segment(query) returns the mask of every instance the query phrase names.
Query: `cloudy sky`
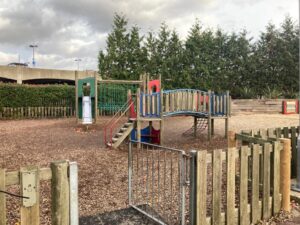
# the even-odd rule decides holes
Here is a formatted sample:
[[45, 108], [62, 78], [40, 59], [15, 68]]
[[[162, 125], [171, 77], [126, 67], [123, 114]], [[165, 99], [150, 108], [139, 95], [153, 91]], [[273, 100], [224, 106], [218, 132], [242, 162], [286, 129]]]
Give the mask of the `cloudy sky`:
[[14, 61], [31, 62], [32, 50], [27, 46], [32, 43], [38, 44], [36, 57], [37, 67], [46, 68], [75, 69], [78, 65], [73, 61], [77, 57], [81, 58], [80, 69], [97, 69], [97, 56], [99, 49], [104, 49], [107, 35], [110, 31], [114, 13], [122, 13], [128, 17], [130, 24], [137, 24], [143, 33], [150, 30], [157, 31], [161, 23], [165, 22], [171, 28], [175, 28], [183, 40], [187, 35], [188, 31], [197, 17], [205, 27], [219, 27], [228, 32], [240, 30], [244, 28], [248, 30], [253, 38], [257, 37], [269, 21], [279, 26], [286, 15], [290, 15], [294, 20], [298, 22], [298, 0], [0, 0], [0, 66]]

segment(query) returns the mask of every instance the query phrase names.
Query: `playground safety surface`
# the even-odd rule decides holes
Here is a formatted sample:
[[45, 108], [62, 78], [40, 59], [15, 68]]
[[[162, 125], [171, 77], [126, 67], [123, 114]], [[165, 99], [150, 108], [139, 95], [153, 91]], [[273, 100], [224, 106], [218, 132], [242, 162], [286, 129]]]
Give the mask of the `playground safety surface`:
[[[101, 218], [103, 224], [147, 224], [145, 218], [138, 213], [132, 214], [132, 209], [128, 209], [127, 182], [127, 150], [126, 145], [118, 150], [104, 148], [102, 126], [110, 118], [101, 118], [97, 125], [88, 128], [75, 125], [75, 119], [31, 120], [22, 120], [0, 121], [0, 167], [5, 168], [9, 171], [18, 169], [20, 166], [31, 165], [48, 166], [51, 161], [66, 159], [79, 162], [79, 200], [81, 224], [92, 224], [93, 219]], [[187, 150], [194, 149], [205, 149], [209, 150], [226, 147], [226, 141], [222, 137], [224, 133], [223, 121], [219, 120], [215, 121], [215, 136], [212, 143], [207, 143], [206, 132], [199, 134], [195, 140], [193, 136], [183, 136], [182, 133], [191, 127], [193, 122], [191, 117], [166, 118], [165, 125], [165, 145]], [[230, 121], [230, 128], [238, 131], [242, 129], [267, 128], [289, 126], [297, 126], [299, 120], [297, 115], [262, 114], [264, 115], [241, 115], [233, 116]], [[51, 213], [50, 208], [50, 191], [48, 183], [42, 181], [41, 190], [41, 224], [50, 224]], [[18, 199], [8, 197], [8, 214], [9, 224], [15, 224], [18, 220]], [[106, 223], [105, 218], [109, 221], [110, 217], [117, 219], [116, 223], [110, 221]], [[12, 187], [9, 191], [16, 192], [16, 187]], [[118, 222], [118, 218], [122, 219], [124, 223]]]

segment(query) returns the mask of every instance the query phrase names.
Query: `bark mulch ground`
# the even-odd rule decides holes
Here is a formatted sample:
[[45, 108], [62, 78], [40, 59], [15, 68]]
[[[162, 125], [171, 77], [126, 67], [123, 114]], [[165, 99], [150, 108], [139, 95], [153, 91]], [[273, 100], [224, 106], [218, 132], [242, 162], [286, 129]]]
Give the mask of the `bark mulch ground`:
[[[101, 118], [98, 123], [87, 130], [81, 126], [76, 126], [74, 119], [0, 121], [0, 167], [11, 171], [18, 170], [21, 166], [36, 165], [47, 168], [52, 161], [66, 159], [79, 162], [79, 199], [81, 224], [98, 224], [92, 221], [99, 221], [99, 224], [149, 224], [145, 218], [131, 209], [127, 209], [128, 203], [127, 147], [125, 146], [117, 150], [107, 149], [103, 142], [103, 124], [110, 118]], [[164, 145], [171, 147], [175, 147], [187, 150], [194, 149], [206, 149], [211, 150], [226, 147], [226, 142], [222, 137], [224, 130], [224, 121], [217, 120], [215, 124], [216, 134], [211, 144], [206, 141], [206, 131], [195, 138], [191, 136], [183, 136], [182, 133], [191, 127], [193, 120], [187, 117], [166, 118]], [[298, 126], [298, 116], [267, 115], [240, 115], [232, 117], [230, 123], [232, 128], [236, 130], [258, 128], [290, 126]], [[51, 213], [50, 206], [50, 193], [49, 182], [43, 182], [41, 186], [41, 224], [50, 224]], [[19, 219], [18, 200], [8, 197], [8, 216], [9, 224], [15, 224]], [[17, 192], [19, 188], [14, 186], [8, 189], [12, 192]], [[115, 223], [111, 218], [119, 218]]]

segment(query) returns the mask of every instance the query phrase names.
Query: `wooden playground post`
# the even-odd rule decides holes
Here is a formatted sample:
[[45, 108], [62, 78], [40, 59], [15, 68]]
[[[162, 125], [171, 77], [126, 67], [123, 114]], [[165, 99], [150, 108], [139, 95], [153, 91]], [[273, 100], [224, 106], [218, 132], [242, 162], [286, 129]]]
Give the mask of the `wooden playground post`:
[[142, 147], [141, 146], [140, 141], [141, 143], [141, 127], [140, 112], [140, 98], [141, 92], [139, 87], [137, 90], [136, 102], [137, 106], [137, 120], [136, 122], [137, 126], [136, 130], [137, 128], [137, 134], [138, 148]]
[[[163, 132], [164, 128], [163, 115], [163, 90], [161, 87], [160, 92], [160, 143], [162, 146], [163, 142]], [[161, 74], [160, 76], [160, 81], [161, 79]]]
[[214, 126], [215, 128], [214, 124], [215, 126], [214, 122], [215, 120], [213, 117], [211, 120], [211, 134], [213, 137], [214, 133]]
[[144, 94], [146, 91], [147, 82], [146, 79], [146, 74], [142, 74], [141, 76], [140, 74], [140, 80], [141, 82], [140, 87], [142, 90]]
[[[212, 134], [211, 129], [212, 129], [211, 122], [212, 122], [211, 119], [211, 90], [209, 90], [208, 93], [208, 140], [211, 141], [211, 132]], [[206, 101], [205, 98], [204, 101]]]
[[228, 136], [229, 121], [230, 113], [230, 107], [231, 109], [230, 105], [231, 103], [230, 98], [229, 91], [226, 91], [226, 103], [227, 101], [226, 107], [226, 111], [225, 126], [225, 138], [229, 137]]
[[95, 108], [95, 112], [94, 112], [95, 114], [94, 121], [96, 124], [98, 112], [98, 90], [97, 86], [98, 84], [97, 73], [95, 70], [94, 74], [95, 82], [95, 98], [94, 102], [95, 106], [94, 106]]
[[281, 176], [280, 183], [280, 191], [282, 195], [282, 199], [281, 206], [282, 210], [290, 212], [290, 196], [291, 178], [290, 180], [291, 174], [291, 140], [286, 138], [281, 138], [279, 139], [283, 145], [283, 149], [280, 154], [280, 178]]
[[[131, 91], [132, 90], [128, 89], [127, 96], [127, 101], [130, 105], [132, 103], [129, 101], [131, 97]], [[128, 116], [128, 119], [130, 119], [131, 113], [129, 108], [129, 111], [127, 112]]]
[[78, 71], [75, 71], [75, 110], [76, 118], [76, 122], [77, 124], [79, 119], [78, 112], [79, 114], [78, 109]]

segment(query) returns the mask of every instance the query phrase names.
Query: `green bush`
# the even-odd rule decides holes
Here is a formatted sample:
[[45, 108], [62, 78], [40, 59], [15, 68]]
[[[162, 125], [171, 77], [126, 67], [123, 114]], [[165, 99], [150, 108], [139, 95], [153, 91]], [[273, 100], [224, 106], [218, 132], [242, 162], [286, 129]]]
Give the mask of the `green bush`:
[[75, 87], [66, 85], [27, 85], [0, 83], [0, 107], [36, 107], [59, 106], [70, 106], [75, 104]]

